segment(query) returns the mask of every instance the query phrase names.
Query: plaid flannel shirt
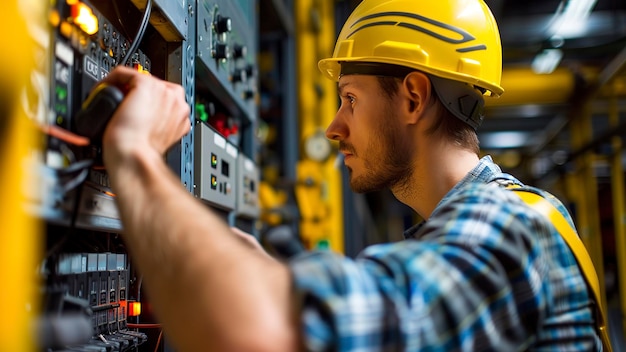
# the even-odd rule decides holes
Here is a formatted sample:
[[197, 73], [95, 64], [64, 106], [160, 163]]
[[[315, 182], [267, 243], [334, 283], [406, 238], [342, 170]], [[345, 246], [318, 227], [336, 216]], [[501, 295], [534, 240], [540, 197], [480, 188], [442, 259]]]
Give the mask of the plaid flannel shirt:
[[[295, 292], [299, 300], [301, 326], [305, 349], [313, 351], [594, 351], [601, 350], [601, 343], [596, 333], [590, 296], [573, 254], [556, 230], [543, 216], [531, 209], [510, 191], [504, 189], [496, 180], [522, 184], [511, 176], [503, 173], [490, 157], [484, 157], [474, 169], [442, 199], [428, 220], [405, 231], [406, 240], [396, 243], [369, 246], [355, 260], [330, 252], [309, 252], [295, 258], [290, 262]], [[571, 218], [561, 203], [550, 198], [571, 223]], [[545, 196], [542, 190], [531, 189]]]

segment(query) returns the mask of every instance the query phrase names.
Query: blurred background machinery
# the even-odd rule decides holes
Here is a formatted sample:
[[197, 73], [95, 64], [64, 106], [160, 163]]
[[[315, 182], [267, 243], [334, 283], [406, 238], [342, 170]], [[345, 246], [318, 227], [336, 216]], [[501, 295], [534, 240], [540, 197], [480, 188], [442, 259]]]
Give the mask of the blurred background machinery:
[[[77, 134], [76, 114], [92, 87], [116, 65], [127, 65], [145, 73], [183, 85], [191, 110], [192, 131], [166, 155], [168, 164], [188, 190], [227, 221], [258, 238], [274, 254], [283, 259], [303, 250], [334, 250], [353, 257], [368, 244], [401, 240], [403, 230], [419, 220], [410, 209], [396, 201], [390, 193], [352, 194], [336, 145], [323, 137], [338, 105], [335, 83], [321, 77], [316, 61], [331, 54], [338, 29], [360, 0], [82, 0], [16, 0], [2, 16], [3, 44], [16, 50], [2, 57], [2, 88], [11, 103], [2, 104], [14, 118], [0, 124], [2, 139], [2, 217], [10, 232], [24, 236], [2, 236], [0, 261], [16, 271], [1, 270], [3, 281], [16, 288], [0, 302], [2, 310], [20, 319], [0, 329], [0, 350], [101, 351], [136, 349], [140, 351], [170, 350], [151, 311], [148, 296], [141, 291], [141, 273], [136, 272], [121, 235], [123, 231], [97, 143]], [[626, 350], [626, 220], [623, 146], [626, 116], [626, 2], [619, 0], [486, 0], [500, 25], [503, 48], [503, 97], [488, 101], [485, 120], [479, 132], [482, 151], [525, 182], [543, 187], [560, 197], [568, 205], [596, 267], [607, 300], [615, 351]], [[36, 321], [37, 339], [12, 337], [31, 335], [29, 320]], [[23, 72], [6, 68], [30, 68], [30, 73]], [[16, 198], [26, 207], [14, 207]]]

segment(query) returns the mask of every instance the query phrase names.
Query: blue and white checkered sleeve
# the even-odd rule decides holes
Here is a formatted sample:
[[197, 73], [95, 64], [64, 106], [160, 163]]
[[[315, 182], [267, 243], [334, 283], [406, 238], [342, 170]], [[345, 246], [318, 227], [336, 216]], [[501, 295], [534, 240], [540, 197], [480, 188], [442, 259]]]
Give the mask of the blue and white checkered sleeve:
[[381, 338], [380, 334], [384, 325], [386, 303], [384, 297], [380, 294], [376, 276], [371, 273], [362, 262], [358, 262], [330, 252], [314, 252], [298, 258], [291, 265], [294, 277], [294, 283], [302, 305], [301, 317], [304, 340], [307, 351], [352, 350], [361, 350], [378, 349]]
[[532, 229], [527, 228], [528, 222], [520, 220], [520, 214], [510, 209], [511, 203], [485, 204], [483, 199], [477, 199], [481, 207], [454, 206], [439, 218], [441, 223], [427, 223], [428, 239], [406, 241], [369, 247], [360, 257], [354, 260], [328, 252], [309, 253], [293, 260], [291, 264], [295, 290], [301, 301], [301, 323], [305, 348], [310, 351], [457, 350], [514, 350], [528, 343], [543, 315], [549, 294], [542, 282], [545, 267], [539, 258], [537, 243], [531, 239]]

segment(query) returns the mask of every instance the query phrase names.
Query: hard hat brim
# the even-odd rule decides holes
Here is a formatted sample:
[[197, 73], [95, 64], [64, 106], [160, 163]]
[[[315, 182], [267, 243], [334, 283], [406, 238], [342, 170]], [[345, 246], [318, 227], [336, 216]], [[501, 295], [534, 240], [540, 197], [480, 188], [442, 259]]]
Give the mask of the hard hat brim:
[[472, 76], [457, 72], [449, 72], [412, 62], [396, 59], [373, 57], [351, 57], [347, 58], [331, 58], [323, 59], [318, 62], [318, 67], [324, 76], [334, 81], [338, 81], [341, 73], [341, 62], [374, 62], [390, 64], [413, 68], [420, 71], [431, 74], [438, 77], [464, 82], [477, 87], [482, 88], [486, 91], [485, 95], [491, 97], [498, 97], [504, 93], [504, 89], [496, 84], [482, 80], [477, 79]]

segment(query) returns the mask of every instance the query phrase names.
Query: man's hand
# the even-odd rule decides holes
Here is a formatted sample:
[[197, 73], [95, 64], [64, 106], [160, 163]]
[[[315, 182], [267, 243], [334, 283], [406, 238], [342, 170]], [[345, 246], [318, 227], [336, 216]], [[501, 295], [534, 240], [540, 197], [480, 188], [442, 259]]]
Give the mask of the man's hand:
[[190, 130], [191, 124], [189, 120], [190, 109], [185, 99], [184, 89], [180, 85], [158, 79], [124, 66], [117, 66], [103, 81], [116, 86], [124, 92], [125, 96], [108, 125], [103, 138], [104, 154], [104, 160], [107, 167], [116, 167], [127, 158], [140, 153], [154, 152], [161, 155]]

